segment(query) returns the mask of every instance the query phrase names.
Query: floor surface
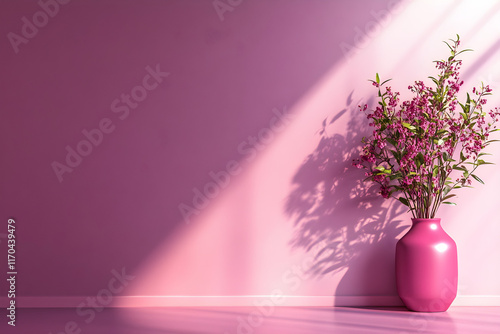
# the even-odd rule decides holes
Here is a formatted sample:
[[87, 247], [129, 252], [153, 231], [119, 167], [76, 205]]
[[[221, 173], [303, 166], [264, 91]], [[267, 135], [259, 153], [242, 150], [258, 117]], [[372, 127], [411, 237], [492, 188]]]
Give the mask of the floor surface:
[[398, 334], [413, 333], [472, 333], [476, 334], [491, 333], [500, 334], [500, 307], [453, 307], [444, 313], [415, 313], [402, 308], [309, 307], [231, 307], [212, 307], [208, 308], [137, 308], [96, 310], [92, 309], [81, 309], [78, 314], [75, 309], [18, 309], [16, 316], [16, 327], [8, 326], [5, 317], [0, 325], [0, 333], [45, 334], [147, 334], [165, 333], [186, 334], [208, 333], [229, 334], [285, 334], [328, 333], [342, 334], [347, 333], [394, 333]]

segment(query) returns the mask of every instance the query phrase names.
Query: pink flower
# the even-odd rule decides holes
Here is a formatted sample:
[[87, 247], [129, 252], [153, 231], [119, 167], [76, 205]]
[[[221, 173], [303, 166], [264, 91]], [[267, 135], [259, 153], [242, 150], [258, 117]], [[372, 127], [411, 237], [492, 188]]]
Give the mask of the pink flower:
[[384, 187], [381, 187], [380, 193], [384, 199], [385, 197], [386, 199], [390, 197], [390, 192], [388, 188], [383, 186]]

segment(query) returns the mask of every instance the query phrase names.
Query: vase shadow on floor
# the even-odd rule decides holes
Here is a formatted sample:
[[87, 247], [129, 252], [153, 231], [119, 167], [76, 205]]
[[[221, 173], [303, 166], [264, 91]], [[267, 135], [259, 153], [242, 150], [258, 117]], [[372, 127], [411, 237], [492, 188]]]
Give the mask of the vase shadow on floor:
[[[352, 160], [359, 156], [362, 137], [369, 135], [368, 123], [365, 114], [359, 110], [358, 103], [353, 102], [352, 93], [347, 97], [346, 106], [331, 118], [323, 120], [318, 146], [307, 157], [292, 179], [293, 189], [287, 200], [285, 210], [294, 222], [294, 234], [290, 243], [292, 248], [313, 252], [314, 261], [307, 273], [313, 277], [331, 276], [344, 270], [344, 275], [335, 289], [334, 296], [396, 296], [394, 260], [395, 245], [399, 236], [407, 228], [401, 215], [405, 213], [405, 207], [392, 200], [384, 200], [379, 194], [378, 186], [364, 181], [364, 171], [352, 167]], [[345, 129], [339, 129], [336, 123], [343, 117], [349, 117]]]

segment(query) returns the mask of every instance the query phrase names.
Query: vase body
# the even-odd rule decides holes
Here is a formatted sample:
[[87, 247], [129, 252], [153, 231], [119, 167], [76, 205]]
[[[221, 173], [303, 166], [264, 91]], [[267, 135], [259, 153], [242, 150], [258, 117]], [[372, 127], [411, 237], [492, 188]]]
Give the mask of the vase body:
[[439, 218], [433, 219], [412, 219], [412, 227], [398, 242], [396, 246], [396, 280], [398, 294], [407, 308], [413, 311], [430, 312], [441, 312], [447, 310], [457, 295], [458, 271], [457, 247], [453, 239], [442, 229]]

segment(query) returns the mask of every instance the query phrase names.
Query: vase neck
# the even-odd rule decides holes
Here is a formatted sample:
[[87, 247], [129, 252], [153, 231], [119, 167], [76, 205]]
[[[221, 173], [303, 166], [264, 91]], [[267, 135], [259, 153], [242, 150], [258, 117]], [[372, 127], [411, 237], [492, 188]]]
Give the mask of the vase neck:
[[431, 229], [440, 229], [441, 227], [441, 223], [440, 225], [441, 219], [439, 218], [412, 218], [412, 227], [428, 227]]

